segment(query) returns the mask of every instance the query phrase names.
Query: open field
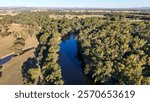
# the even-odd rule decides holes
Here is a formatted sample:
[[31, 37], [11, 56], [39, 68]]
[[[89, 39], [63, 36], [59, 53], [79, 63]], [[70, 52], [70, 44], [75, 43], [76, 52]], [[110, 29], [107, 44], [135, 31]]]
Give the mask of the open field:
[[[13, 52], [11, 49], [11, 45], [12, 47], [14, 40], [15, 42], [15, 38], [11, 35], [9, 36], [1, 38], [3, 37], [0, 37], [0, 58], [2, 58], [2, 57], [7, 55]], [[36, 38], [37, 37], [31, 37], [29, 35], [25, 42], [25, 46], [24, 49], [28, 48], [35, 47], [37, 46], [38, 42]]]
[[34, 55], [34, 51], [33, 49], [27, 52], [22, 55], [12, 58], [10, 61], [3, 65], [2, 72], [2, 77], [0, 79], [0, 84], [3, 85], [3, 84], [6, 85], [21, 85], [23, 84], [22, 71], [21, 73], [23, 62], [25, 62], [29, 57], [33, 57]]
[[[22, 71], [21, 73], [23, 63], [30, 57], [32, 58], [34, 55], [34, 49], [30, 50], [23, 54], [19, 56], [17, 56], [13, 58], [5, 64], [3, 65], [2, 72], [2, 77], [0, 79], [0, 84], [11, 85], [15, 85], [13, 84], [18, 85], [23, 84]], [[12, 36], [7, 36], [9, 37], [0, 38], [0, 58], [2, 58], [2, 57], [7, 55], [11, 53], [13, 53], [13, 51], [9, 48], [13, 45], [13, 41], [16, 39]], [[36, 47], [38, 44], [38, 40], [37, 42], [36, 37], [28, 37], [26, 41], [26, 45], [25, 45], [24, 49], [29, 48]]]
[[0, 58], [8, 54], [12, 53], [12, 51], [10, 49], [13, 44], [13, 43], [15, 39], [12, 35], [11, 36], [5, 37], [1, 38], [3, 37], [0, 37]]
[[68, 14], [64, 15], [49, 15], [49, 18], [59, 19], [64, 18], [71, 19], [75, 17], [77, 17], [81, 19], [81, 18], [85, 19], [84, 18], [96, 17], [100, 17], [104, 18], [106, 16], [100, 15], [71, 15]]

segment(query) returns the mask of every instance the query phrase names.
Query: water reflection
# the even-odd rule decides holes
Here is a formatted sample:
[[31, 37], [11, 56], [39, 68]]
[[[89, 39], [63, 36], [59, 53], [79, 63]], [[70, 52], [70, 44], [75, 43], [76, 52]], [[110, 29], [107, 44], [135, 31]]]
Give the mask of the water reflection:
[[62, 41], [60, 45], [60, 65], [62, 69], [62, 75], [65, 82], [65, 85], [84, 85], [88, 84], [86, 80], [82, 70], [81, 63], [78, 58], [77, 56], [78, 52], [77, 42], [76, 39], [75, 39], [73, 34], [71, 35], [64, 38], [66, 39], [62, 39]]

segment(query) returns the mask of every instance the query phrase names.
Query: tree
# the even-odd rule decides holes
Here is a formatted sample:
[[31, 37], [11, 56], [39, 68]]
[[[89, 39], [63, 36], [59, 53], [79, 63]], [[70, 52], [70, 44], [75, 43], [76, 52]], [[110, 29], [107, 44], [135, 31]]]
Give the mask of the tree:
[[12, 49], [18, 56], [21, 52], [22, 53], [23, 48], [25, 45], [25, 40], [22, 38], [17, 38], [14, 42], [13, 47], [12, 45]]
[[39, 40], [40, 44], [46, 44], [49, 36], [49, 33], [45, 33], [41, 35]]
[[28, 81], [27, 80], [28, 84], [37, 84], [38, 83], [38, 79], [40, 75], [40, 71], [39, 68], [30, 68], [28, 72], [27, 71]]

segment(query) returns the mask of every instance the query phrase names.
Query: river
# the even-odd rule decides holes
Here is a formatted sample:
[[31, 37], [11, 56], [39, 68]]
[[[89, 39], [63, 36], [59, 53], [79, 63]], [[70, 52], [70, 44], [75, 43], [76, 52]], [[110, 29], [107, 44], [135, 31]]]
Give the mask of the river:
[[62, 39], [60, 46], [60, 58], [59, 62], [62, 70], [62, 75], [66, 86], [67, 85], [87, 85], [89, 84], [86, 78], [83, 73], [82, 67], [81, 66], [81, 62], [78, 57], [78, 50], [77, 41], [72, 33], [71, 35], [66, 38]]
[[[60, 51], [59, 55], [60, 53], [59, 61], [60, 67], [61, 65], [63, 79], [65, 83], [65, 85], [86, 85], [90, 84], [90, 82], [88, 78], [84, 75], [82, 66], [81, 65], [81, 61], [79, 60], [78, 53], [79, 52], [78, 49], [77, 40], [76, 40], [74, 35], [72, 34], [68, 36], [63, 38], [60, 44]], [[12, 54], [10, 55], [5, 57], [1, 59], [0, 60], [0, 65], [2, 65], [6, 63], [14, 57], [14, 54]], [[34, 48], [29, 48], [22, 51], [24, 52], [20, 53], [22, 54]]]

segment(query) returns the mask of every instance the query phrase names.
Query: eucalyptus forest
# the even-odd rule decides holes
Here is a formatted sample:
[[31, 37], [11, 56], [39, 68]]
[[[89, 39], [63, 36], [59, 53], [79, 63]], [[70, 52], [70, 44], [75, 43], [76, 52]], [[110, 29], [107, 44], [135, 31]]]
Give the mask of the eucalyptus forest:
[[[86, 84], [103, 85], [150, 85], [150, 15], [150, 11], [142, 11], [137, 13], [136, 14], [134, 10], [132, 13], [120, 11], [121, 12], [76, 12], [72, 11], [68, 12], [56, 11], [38, 12], [34, 12], [24, 11], [14, 16], [6, 15], [2, 15], [0, 21], [0, 36], [3, 38], [13, 35], [15, 39], [10, 49], [14, 52], [13, 57], [22, 56], [26, 51], [25, 47], [27, 38], [27, 36], [36, 36], [38, 43], [37, 47], [34, 47], [34, 57], [28, 59], [24, 62], [22, 62], [21, 69], [23, 80], [23, 84], [30, 85], [65, 85], [66, 81], [63, 75], [63, 69], [60, 63], [63, 58], [60, 61], [60, 52], [61, 48], [60, 44], [62, 43], [66, 44], [67, 40], [63, 42], [63, 38], [69, 38], [72, 34], [77, 43], [77, 52], [76, 57], [79, 57], [83, 77], [85, 77], [85, 80], [90, 80], [91, 83], [87, 82]], [[19, 24], [21, 25], [20, 29], [23, 29], [19, 32], [16, 32], [11, 29], [11, 24]], [[3, 75], [3, 64], [0, 63], [0, 79]], [[83, 17], [78, 17], [84, 15], [101, 15], [103, 16]], [[56, 15], [56, 18], [50, 17], [50, 15]], [[70, 80], [74, 81], [75, 79], [70, 76]], [[67, 17], [66, 15], [73, 16], [72, 18]], [[70, 72], [65, 72], [68, 73], [75, 73], [72, 71]], [[71, 49], [71, 44], [68, 49]], [[73, 83], [67, 83], [71, 85]], [[68, 67], [71, 69], [72, 67]], [[16, 29], [19, 30], [19, 28]]]

